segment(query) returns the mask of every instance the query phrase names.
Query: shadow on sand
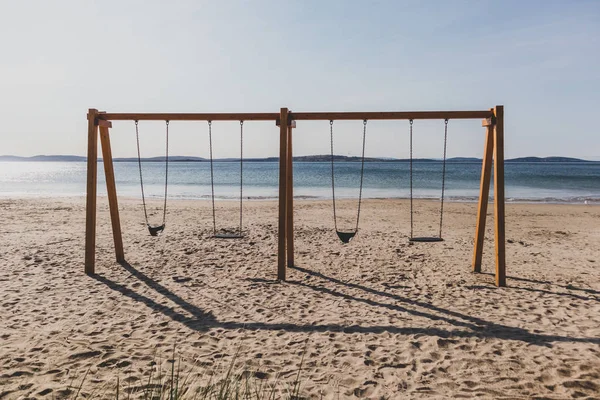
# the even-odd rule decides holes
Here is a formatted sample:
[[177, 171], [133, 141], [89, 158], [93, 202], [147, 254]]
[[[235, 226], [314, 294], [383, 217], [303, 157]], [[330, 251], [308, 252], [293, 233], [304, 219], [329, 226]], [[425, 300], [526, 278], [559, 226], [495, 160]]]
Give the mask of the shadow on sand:
[[[388, 332], [393, 334], [408, 335], [420, 334], [442, 338], [461, 337], [492, 338], [521, 341], [536, 345], [551, 346], [551, 342], [574, 342], [600, 344], [600, 338], [583, 338], [533, 333], [525, 329], [494, 323], [481, 318], [442, 308], [437, 306], [357, 284], [345, 282], [302, 267], [292, 267], [295, 271], [318, 278], [326, 283], [333, 284], [340, 288], [332, 289], [324, 286], [296, 281], [281, 282], [324, 295], [342, 298], [348, 300], [429, 319], [433, 321], [442, 321], [455, 327], [455, 330], [435, 327], [415, 327], [384, 325], [365, 326], [361, 325], [274, 323], [267, 323], [256, 321], [241, 322], [235, 321], [219, 321], [214, 315], [183, 299], [127, 262], [122, 262], [122, 267], [149, 288], [179, 306], [186, 314], [164, 305], [121, 284], [99, 275], [92, 275], [92, 278], [114, 290], [196, 331], [206, 331], [212, 328], [279, 331], [312, 333], [313, 332], [378, 333]], [[392, 304], [341, 292], [345, 288], [374, 295], [383, 299], [394, 300]], [[247, 279], [254, 282], [272, 284], [273, 281], [258, 279]]]
[[[592, 296], [586, 296], [575, 293], [552, 291], [544, 289], [516, 286], [514, 285], [509, 288], [524, 291], [535, 292], [549, 295], [562, 296], [568, 297], [584, 301], [600, 301], [600, 291], [595, 290], [593, 289], [576, 287], [570, 284], [568, 285], [560, 285], [547, 281], [530, 279], [511, 276], [507, 276], [507, 280], [522, 282], [555, 287], [572, 291], [576, 291], [586, 293]], [[495, 289], [495, 287], [483, 285], [473, 285], [467, 287], [473, 289]], [[495, 276], [492, 273], [481, 273], [486, 275]]]

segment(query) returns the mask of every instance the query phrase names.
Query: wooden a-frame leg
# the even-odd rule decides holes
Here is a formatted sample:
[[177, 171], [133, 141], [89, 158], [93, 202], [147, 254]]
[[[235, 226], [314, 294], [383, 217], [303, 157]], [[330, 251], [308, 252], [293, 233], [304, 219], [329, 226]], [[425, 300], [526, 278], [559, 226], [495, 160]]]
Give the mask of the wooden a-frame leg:
[[478, 206], [474, 248], [472, 264], [473, 272], [481, 273], [481, 268], [487, 213], [489, 198], [489, 190], [490, 186], [492, 165], [494, 140], [493, 136], [494, 128], [491, 121], [483, 121], [486, 125], [486, 133], [480, 185], [479, 201]]
[[95, 274], [95, 250], [96, 228], [97, 173], [97, 145], [98, 129], [96, 122], [98, 110], [94, 109], [89, 109], [87, 117], [88, 119], [88, 138], [87, 161], [87, 184], [86, 207], [86, 225], [85, 248], [85, 274]]
[[286, 281], [286, 219], [287, 215], [286, 211], [287, 205], [286, 203], [287, 191], [286, 183], [287, 179], [287, 152], [288, 122], [288, 108], [281, 108], [280, 113], [280, 145], [279, 168], [279, 209], [278, 232], [278, 260], [277, 279], [281, 281]]
[[286, 216], [287, 256], [287, 267], [294, 267], [294, 228], [293, 221], [294, 217], [293, 214], [294, 210], [293, 203], [293, 162], [292, 139], [292, 128], [291, 124], [288, 128], [287, 147], [287, 184], [286, 198], [287, 196], [286, 208], [287, 218]]
[[505, 208], [504, 175], [504, 114], [503, 106], [496, 106], [494, 110], [496, 121], [494, 132], [494, 192], [495, 214], [495, 248], [496, 270], [496, 285], [500, 287], [506, 286], [505, 233]]
[[100, 135], [104, 167], [111, 220], [115, 251], [116, 259], [118, 263], [124, 261], [124, 253], [119, 214], [115, 179], [112, 154], [108, 126], [100, 126]]

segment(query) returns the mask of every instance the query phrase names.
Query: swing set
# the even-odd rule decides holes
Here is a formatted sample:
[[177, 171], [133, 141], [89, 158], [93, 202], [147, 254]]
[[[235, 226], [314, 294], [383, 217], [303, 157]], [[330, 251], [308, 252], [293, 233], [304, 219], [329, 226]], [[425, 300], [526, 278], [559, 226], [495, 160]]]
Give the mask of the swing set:
[[[497, 106], [489, 110], [478, 111], [363, 112], [312, 112], [296, 113], [283, 108], [277, 113], [110, 113], [90, 109], [88, 113], [88, 137], [85, 270], [87, 274], [95, 273], [96, 208], [98, 135], [100, 137], [106, 181], [116, 258], [119, 263], [125, 260], [122, 239], [109, 131], [114, 120], [127, 120], [135, 122], [135, 128], [142, 200], [146, 225], [151, 236], [157, 236], [165, 230], [166, 224], [169, 154], [169, 122], [174, 120], [183, 121], [207, 121], [210, 153], [211, 196], [213, 223], [213, 237], [217, 239], [243, 239], [243, 129], [245, 121], [275, 121], [280, 133], [279, 180], [278, 257], [277, 279], [282, 281], [286, 280], [287, 267], [294, 266], [293, 193], [292, 132], [298, 120], [328, 120], [330, 127], [332, 187], [334, 227], [338, 238], [344, 243], [348, 243], [358, 234], [363, 188], [367, 126], [369, 120], [409, 120], [410, 156], [410, 242], [442, 242], [448, 125], [450, 119], [483, 119], [482, 125], [486, 131], [472, 264], [473, 272], [481, 272], [483, 246], [493, 159], [494, 173], [494, 190], [496, 286], [506, 286], [505, 259], [504, 160], [503, 148], [504, 124], [503, 106]], [[443, 151], [439, 235], [413, 237], [414, 218], [413, 195], [413, 120], [427, 120], [440, 119], [444, 121], [444, 144]], [[212, 134], [213, 121], [236, 121], [240, 121], [240, 178], [239, 227], [235, 230], [218, 230], [216, 218]], [[362, 120], [363, 124], [360, 178], [356, 224], [352, 230], [339, 230], [336, 209], [334, 143], [333, 127], [335, 120]], [[165, 183], [162, 221], [161, 225], [153, 225], [149, 222], [144, 190], [140, 144], [139, 123], [141, 121], [165, 121], [166, 130], [165, 171]]]

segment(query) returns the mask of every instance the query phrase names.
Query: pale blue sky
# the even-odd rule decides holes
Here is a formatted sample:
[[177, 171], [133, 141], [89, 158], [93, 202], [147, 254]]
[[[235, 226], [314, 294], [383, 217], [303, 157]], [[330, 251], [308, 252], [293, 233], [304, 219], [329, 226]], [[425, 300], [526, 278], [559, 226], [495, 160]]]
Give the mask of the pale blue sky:
[[[0, 4], [0, 116], [0, 154], [86, 154], [86, 110], [91, 107], [112, 112], [277, 112], [282, 105], [296, 111], [361, 111], [486, 109], [500, 103], [506, 106], [506, 157], [559, 155], [600, 159], [600, 131], [597, 119], [600, 102], [600, 1], [526, 1], [433, 1], [228, 1], [2, 0]], [[367, 155], [407, 157], [407, 122], [373, 122], [369, 124]], [[171, 127], [171, 154], [208, 156], [206, 123], [173, 123]], [[479, 121], [450, 121], [449, 156], [481, 156], [484, 135]], [[296, 155], [329, 152], [328, 122], [299, 122], [294, 141]], [[278, 132], [272, 123], [246, 123], [246, 156], [277, 156]], [[415, 123], [416, 156], [440, 157], [442, 149], [443, 121]], [[336, 124], [336, 154], [357, 154], [360, 150], [361, 122]], [[214, 123], [216, 157], [238, 155], [237, 123]], [[114, 156], [135, 155], [134, 123], [115, 121], [112, 138]], [[144, 156], [163, 153], [162, 123], [141, 123]]]

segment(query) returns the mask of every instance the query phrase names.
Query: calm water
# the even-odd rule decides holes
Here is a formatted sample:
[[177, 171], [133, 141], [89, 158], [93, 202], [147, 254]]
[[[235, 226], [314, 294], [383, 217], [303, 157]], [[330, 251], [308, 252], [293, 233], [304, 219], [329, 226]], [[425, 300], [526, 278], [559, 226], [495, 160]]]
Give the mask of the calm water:
[[[582, 164], [576, 163], [510, 163], [505, 165], [507, 201], [543, 201], [547, 202], [600, 203], [600, 162]], [[41, 197], [84, 196], [86, 184], [86, 164], [77, 162], [0, 162], [0, 197]], [[363, 196], [367, 198], [379, 198], [383, 197], [406, 198], [409, 194], [409, 164], [400, 162], [366, 163]], [[169, 164], [169, 198], [210, 199], [210, 171], [208, 163], [184, 163]], [[309, 198], [331, 198], [331, 167], [329, 163], [303, 163], [294, 163], [294, 180], [295, 196]], [[447, 163], [446, 192], [447, 198], [460, 201], [469, 201], [477, 199], [481, 167], [481, 163]], [[277, 197], [278, 163], [246, 162], [244, 166], [244, 197], [260, 199]], [[439, 198], [441, 187], [441, 162], [428, 163], [415, 163], [414, 178], [414, 193], [416, 197]], [[222, 199], [235, 199], [239, 194], [239, 164], [230, 162], [215, 163], [215, 195]], [[341, 163], [336, 163], [336, 195], [340, 197], [355, 197], [358, 193], [360, 163]], [[124, 162], [114, 164], [119, 195], [129, 197], [140, 196], [139, 175], [137, 163]], [[143, 166], [146, 195], [160, 197], [164, 189], [164, 165], [160, 163], [147, 163]], [[106, 194], [103, 167], [100, 162], [99, 166], [98, 193]]]

